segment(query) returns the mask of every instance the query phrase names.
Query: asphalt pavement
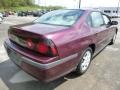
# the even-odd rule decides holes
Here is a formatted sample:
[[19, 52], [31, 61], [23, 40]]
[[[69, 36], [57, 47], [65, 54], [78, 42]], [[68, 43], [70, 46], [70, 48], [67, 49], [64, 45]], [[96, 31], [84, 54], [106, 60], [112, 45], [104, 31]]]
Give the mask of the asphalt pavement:
[[[7, 37], [7, 33], [9, 26], [30, 22], [37, 19], [31, 16], [29, 17], [23, 17], [11, 16], [6, 18], [5, 18], [3, 23], [1, 24], [0, 25], [0, 90], [120, 90], [120, 32], [119, 30], [115, 44], [111, 46], [107, 46], [103, 51], [94, 58], [89, 69], [85, 74], [81, 76], [77, 76], [73, 73], [71, 73], [63, 77], [52, 82], [46, 84], [39, 81], [25, 72], [19, 68], [11, 61], [9, 59], [7, 55], [3, 45], [4, 41], [8, 36]], [[120, 23], [120, 19], [115, 19], [118, 20]], [[118, 26], [119, 28], [119, 25]]]

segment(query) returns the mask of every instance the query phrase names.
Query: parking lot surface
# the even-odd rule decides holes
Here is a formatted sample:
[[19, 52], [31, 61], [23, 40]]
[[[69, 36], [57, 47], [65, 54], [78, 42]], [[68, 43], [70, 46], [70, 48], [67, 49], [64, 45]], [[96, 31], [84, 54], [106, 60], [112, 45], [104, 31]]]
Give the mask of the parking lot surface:
[[[23, 17], [11, 16], [6, 18], [5, 18], [3, 23], [1, 24], [0, 25], [0, 90], [120, 90], [120, 31], [119, 31], [117, 36], [116, 43], [115, 44], [111, 46], [107, 46], [101, 53], [94, 58], [89, 69], [85, 74], [81, 76], [77, 76], [73, 73], [71, 73], [67, 75], [66, 76], [52, 82], [45, 84], [46, 83], [42, 83], [33, 77], [23, 71], [19, 68], [11, 61], [9, 59], [3, 45], [4, 41], [7, 37], [7, 33], [9, 26], [30, 22], [37, 18], [31, 17]], [[118, 19], [116, 20], [120, 22], [120, 19]], [[118, 28], [120, 28], [119, 26], [118, 24]]]

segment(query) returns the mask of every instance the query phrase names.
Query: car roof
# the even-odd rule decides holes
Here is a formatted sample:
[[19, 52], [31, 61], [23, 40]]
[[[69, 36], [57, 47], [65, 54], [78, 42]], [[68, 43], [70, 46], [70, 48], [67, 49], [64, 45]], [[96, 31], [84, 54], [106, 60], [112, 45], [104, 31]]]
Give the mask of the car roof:
[[[64, 10], [79, 10], [91, 12], [102, 12], [98, 9], [93, 9], [87, 8], [89, 9], [85, 8], [86, 9], [82, 8], [84, 9], [63, 9]], [[62, 10], [62, 9], [61, 9], [61, 10]]]

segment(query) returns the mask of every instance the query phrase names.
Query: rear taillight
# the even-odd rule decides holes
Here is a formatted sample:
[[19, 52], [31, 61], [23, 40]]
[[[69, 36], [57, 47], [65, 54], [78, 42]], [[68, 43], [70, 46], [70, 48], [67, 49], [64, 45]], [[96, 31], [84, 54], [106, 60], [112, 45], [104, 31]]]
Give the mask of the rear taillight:
[[35, 45], [31, 39], [27, 39], [26, 41], [27, 45], [28, 48], [32, 49], [36, 46]]
[[41, 54], [43, 55], [50, 56], [57, 56], [58, 54], [56, 47], [52, 41], [50, 40], [42, 40], [38, 41], [37, 39], [37, 42], [35, 42], [31, 39], [26, 39], [27, 48], [28, 48], [32, 50], [36, 51]]
[[46, 41], [40, 42], [37, 44], [37, 51], [42, 54], [44, 55], [51, 56], [57, 56], [58, 54], [56, 47], [52, 41], [48, 41], [48, 39], [46, 43]]
[[51, 52], [52, 50], [53, 55], [57, 55], [57, 51], [56, 47], [51, 47]]
[[41, 42], [37, 45], [37, 48], [38, 52], [43, 53], [41, 54], [46, 54], [49, 50], [49, 48], [45, 43]]

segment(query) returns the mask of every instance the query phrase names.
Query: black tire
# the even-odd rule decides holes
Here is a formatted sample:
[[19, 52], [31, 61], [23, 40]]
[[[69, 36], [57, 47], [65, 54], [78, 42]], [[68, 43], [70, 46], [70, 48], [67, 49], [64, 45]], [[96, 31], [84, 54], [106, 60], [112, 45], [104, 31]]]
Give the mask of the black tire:
[[[77, 67], [76, 72], [78, 75], [81, 75], [85, 73], [88, 69], [90, 65], [93, 53], [92, 49], [90, 47], [86, 49], [83, 53], [80, 59], [80, 61]], [[89, 64], [85, 70], [82, 70], [82, 64], [84, 61], [84, 59], [83, 58], [86, 53], [87, 52], [89, 51], [91, 55]]]
[[109, 44], [109, 45], [113, 45], [115, 43], [116, 37], [117, 34], [115, 33], [110, 43]]

